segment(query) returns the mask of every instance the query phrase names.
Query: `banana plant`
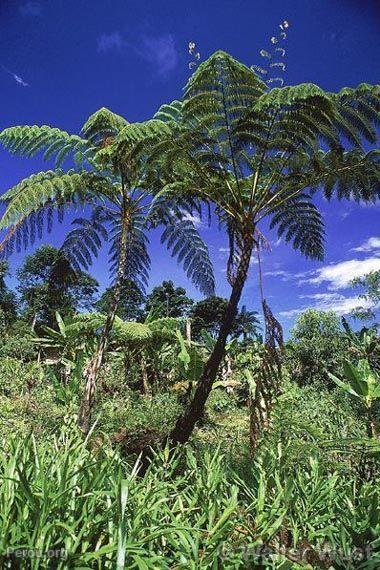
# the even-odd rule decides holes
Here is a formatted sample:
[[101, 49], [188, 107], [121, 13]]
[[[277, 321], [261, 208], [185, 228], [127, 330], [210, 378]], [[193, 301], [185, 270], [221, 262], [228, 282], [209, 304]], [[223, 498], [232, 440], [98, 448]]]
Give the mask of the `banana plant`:
[[342, 324], [346, 334], [346, 336], [350, 344], [350, 348], [349, 349], [355, 359], [367, 359], [372, 369], [374, 369], [378, 374], [380, 371], [380, 338], [378, 334], [376, 326], [364, 327], [358, 331], [354, 331], [345, 318], [342, 316]]
[[329, 373], [330, 378], [342, 389], [361, 402], [366, 411], [367, 423], [367, 432], [369, 437], [380, 438], [379, 430], [376, 419], [373, 412], [373, 406], [376, 400], [380, 399], [380, 377], [371, 368], [367, 360], [362, 359], [355, 365], [346, 360], [344, 364], [344, 381]]
[[95, 351], [96, 345], [96, 337], [86, 334], [78, 335], [74, 325], [75, 321], [75, 317], [66, 316], [64, 320], [58, 312], [55, 313], [58, 330], [45, 326], [41, 327], [45, 336], [34, 338], [33, 341], [39, 348], [45, 349], [47, 357], [44, 363], [55, 366], [58, 365], [63, 366], [65, 383], [69, 380], [72, 373], [81, 374], [85, 363]]
[[[179, 365], [180, 376], [185, 380], [175, 384], [175, 389], [186, 387], [188, 395], [191, 394], [193, 386], [197, 383], [203, 372], [205, 362], [214, 348], [216, 340], [211, 334], [204, 330], [202, 332], [203, 343], [197, 343], [185, 340], [180, 330], [176, 330], [176, 337], [178, 344], [175, 350], [179, 350], [177, 357]], [[219, 387], [230, 388], [241, 383], [224, 378], [213, 383], [213, 390]], [[234, 338], [231, 342], [227, 343], [225, 351], [227, 357], [234, 353], [238, 341]]]

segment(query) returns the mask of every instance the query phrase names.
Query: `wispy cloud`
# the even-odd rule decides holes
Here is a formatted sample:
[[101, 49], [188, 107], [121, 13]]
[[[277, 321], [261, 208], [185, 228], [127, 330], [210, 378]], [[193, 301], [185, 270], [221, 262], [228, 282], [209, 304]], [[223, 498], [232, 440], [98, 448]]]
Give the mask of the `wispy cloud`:
[[117, 52], [119, 52], [128, 45], [128, 44], [119, 31], [113, 31], [115, 32], [101, 34], [98, 39], [97, 49], [98, 53]]
[[151, 64], [158, 75], [165, 76], [173, 70], [177, 66], [178, 60], [178, 54], [173, 36], [169, 34], [155, 36], [146, 34], [130, 42], [126, 40], [122, 32], [117, 30], [109, 33], [103, 33], [98, 37], [97, 44], [97, 53], [122, 52], [126, 47], [130, 47], [137, 56]]
[[264, 274], [264, 276], [280, 277], [283, 281], [285, 281], [290, 279], [295, 276], [286, 271], [282, 270], [273, 270], [271, 271], [266, 271]]
[[30, 0], [19, 5], [19, 10], [20, 14], [24, 17], [34, 17], [39, 16], [42, 12], [42, 7], [40, 2]]
[[182, 219], [185, 220], [191, 221], [194, 225], [196, 227], [202, 227], [205, 225], [198, 214], [192, 214], [188, 212], [183, 212], [183, 216]]
[[303, 280], [299, 283], [307, 283], [313, 285], [319, 285], [323, 283], [327, 283], [327, 288], [331, 290], [337, 290], [349, 287], [352, 280], [357, 277], [361, 277], [372, 271], [380, 270], [380, 257], [374, 255], [366, 259], [361, 260], [357, 259], [353, 259], [337, 263], [333, 263], [323, 267], [315, 272], [313, 277]]
[[158, 75], [165, 76], [172, 71], [177, 66], [178, 60], [178, 54], [173, 36], [170, 33], [165, 35], [155, 36], [150, 36], [144, 35], [141, 40], [141, 44], [135, 49], [140, 56], [140, 57], [152, 64]]
[[380, 237], [370, 237], [369, 239], [359, 246], [355, 248], [352, 248], [351, 251], [362, 252], [380, 251]]
[[23, 87], [27, 87], [30, 85], [25, 81], [24, 81], [22, 77], [11, 71], [7, 68], [5, 66], [1, 65], [2, 70], [12, 77], [17, 84]]
[[326, 311], [333, 311], [339, 315], [345, 315], [351, 313], [352, 310], [358, 307], [370, 308], [372, 306], [370, 302], [361, 299], [357, 296], [348, 296], [348, 297], [338, 293], [317, 293], [315, 294], [299, 296], [303, 299], [310, 299], [310, 303], [298, 308], [280, 312], [279, 314], [284, 318], [293, 318], [304, 311], [311, 308]]

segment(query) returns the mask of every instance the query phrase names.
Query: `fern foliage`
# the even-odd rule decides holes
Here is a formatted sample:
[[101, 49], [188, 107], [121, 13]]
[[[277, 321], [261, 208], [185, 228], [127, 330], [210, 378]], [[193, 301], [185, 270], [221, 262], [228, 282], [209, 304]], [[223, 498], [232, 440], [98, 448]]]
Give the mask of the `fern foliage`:
[[379, 87], [363, 84], [354, 89], [346, 88], [337, 93], [328, 93], [313, 83], [270, 89], [253, 71], [222, 51], [218, 51], [199, 66], [186, 85], [182, 105], [164, 106], [162, 115], [175, 126], [175, 135], [158, 145], [151, 155], [156, 170], [160, 195], [168, 199], [189, 197], [213, 205], [220, 222], [226, 229], [230, 243], [229, 267], [236, 267], [246, 231], [254, 233], [264, 218], [269, 218], [269, 225], [306, 256], [320, 259], [323, 255], [324, 220], [310, 197], [321, 188], [327, 198], [333, 197], [372, 201], [379, 196], [379, 163], [377, 151], [368, 151], [365, 145], [375, 143], [380, 107]]
[[[31, 175], [7, 191], [1, 198], [6, 203], [6, 211], [0, 223], [0, 228], [8, 231], [0, 246], [1, 252], [6, 255], [30, 246], [46, 232], [51, 232], [56, 219], [61, 222], [66, 211], [81, 208], [84, 213], [76, 218], [61, 247], [77, 270], [88, 269], [98, 255], [105, 242], [109, 243], [110, 272], [113, 277], [122, 273], [125, 279], [132, 279], [143, 291], [148, 283], [150, 264], [148, 249], [148, 230], [159, 225], [164, 229], [170, 224], [166, 237], [174, 229], [167, 211], [175, 211], [178, 216], [185, 211], [190, 212], [195, 204], [184, 199], [181, 203], [164, 204], [164, 197], [151, 208], [151, 194], [148, 181], [147, 157], [153, 147], [172, 135], [172, 124], [178, 123], [182, 105], [179, 101], [163, 106], [152, 120], [132, 124], [122, 117], [105, 108], [100, 109], [90, 116], [81, 129], [81, 137], [47, 126], [25, 126], [6, 128], [0, 135], [0, 143], [11, 152], [30, 157], [42, 152], [45, 159], [55, 158], [57, 168]], [[211, 264], [207, 250], [193, 224], [189, 221], [182, 229], [180, 251], [174, 248], [175, 254], [197, 286], [206, 291], [212, 291]], [[128, 218], [125, 250], [121, 256], [121, 236]], [[63, 171], [61, 164], [65, 158], [69, 158], [75, 167]], [[120, 267], [120, 259], [125, 259], [124, 267]], [[189, 247], [185, 254], [185, 242]]]
[[[8, 252], [32, 244], [36, 236], [51, 229], [55, 214], [61, 219], [65, 209], [86, 205], [91, 213], [77, 217], [64, 245], [78, 267], [88, 267], [105, 241], [109, 241], [111, 269], [114, 273], [120, 257], [120, 237], [126, 212], [130, 216], [125, 277], [138, 280], [141, 287], [146, 286], [149, 269], [147, 231], [153, 227], [163, 228], [162, 240], [199, 289], [207, 295], [214, 291], [214, 279], [208, 251], [191, 219], [192, 213], [212, 209], [227, 232], [230, 244], [229, 267], [236, 268], [248, 233], [252, 233], [256, 244], [263, 242], [260, 225], [266, 217], [270, 226], [305, 255], [319, 259], [323, 256], [323, 220], [311, 198], [321, 188], [326, 198], [374, 201], [379, 195], [379, 152], [368, 147], [376, 144], [380, 107], [380, 87], [364, 84], [330, 94], [312, 83], [271, 89], [252, 70], [223, 51], [218, 51], [199, 65], [185, 87], [183, 99], [161, 106], [151, 120], [133, 124], [104, 107], [89, 117], [78, 136], [48, 126], [12, 127], [0, 133], [0, 143], [12, 152], [27, 156], [42, 153], [46, 159], [55, 158], [57, 167], [25, 179], [5, 193], [6, 210], [0, 226], [9, 230], [2, 247]], [[65, 158], [71, 159], [76, 169], [62, 170], [60, 165]]]
[[179, 219], [174, 216], [167, 222], [161, 238], [161, 242], [166, 244], [172, 256], [177, 258], [178, 262], [182, 263], [188, 277], [205, 296], [210, 296], [215, 294], [215, 282], [212, 264], [210, 260], [208, 248], [200, 237], [192, 221], [184, 219]]
[[[118, 345], [127, 345], [134, 347], [146, 346], [154, 340], [163, 340], [168, 341], [176, 338], [176, 333], [180, 328], [182, 324], [181, 319], [169, 318], [157, 318], [150, 316], [142, 323], [131, 321], [123, 321], [120, 317], [116, 317], [113, 326], [111, 334], [111, 339]], [[66, 335], [72, 339], [76, 337], [80, 339], [84, 337], [92, 337], [96, 335], [103, 329], [107, 316], [97, 311], [92, 313], [81, 313], [76, 315], [68, 321]]]
[[129, 124], [127, 120], [123, 117], [114, 113], [107, 108], [103, 107], [90, 116], [82, 127], [81, 131], [84, 137], [94, 144], [100, 144], [109, 137], [115, 137], [125, 126]]
[[39, 153], [43, 153], [43, 158], [47, 160], [55, 156], [56, 164], [56, 168], [59, 168], [64, 160], [69, 154], [84, 153], [88, 146], [88, 142], [77, 135], [72, 135], [59, 129], [44, 125], [40, 126], [17, 126], [8, 128], [0, 133], [0, 141], [7, 150], [14, 154], [28, 157], [32, 157]]

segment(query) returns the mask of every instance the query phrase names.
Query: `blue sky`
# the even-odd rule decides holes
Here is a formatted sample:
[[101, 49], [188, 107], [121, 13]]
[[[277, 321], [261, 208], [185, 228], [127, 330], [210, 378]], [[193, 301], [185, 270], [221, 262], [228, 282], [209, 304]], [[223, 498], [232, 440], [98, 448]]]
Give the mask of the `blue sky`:
[[[187, 46], [190, 41], [196, 42], [202, 61], [220, 47], [249, 65], [260, 64], [259, 50], [268, 47], [270, 38], [285, 18], [290, 24], [286, 47], [286, 84], [313, 82], [330, 91], [364, 82], [377, 83], [380, 76], [380, 12], [377, 0], [230, 0], [184, 1], [72, 0], [0, 0], [0, 129], [14, 124], [49, 124], [71, 132], [78, 132], [88, 115], [103, 105], [133, 121], [148, 119], [161, 104], [181, 96], [181, 90], [190, 74]], [[288, 330], [300, 309], [312, 306], [327, 309], [334, 308], [342, 315], [358, 304], [349, 282], [354, 277], [380, 267], [380, 247], [379, 206], [365, 206], [319, 200], [326, 221], [326, 259], [322, 262], [307, 261], [271, 234], [272, 251], [264, 255], [264, 290], [269, 303]], [[159, 243], [159, 236], [152, 233], [150, 250], [152, 259], [151, 287], [170, 277], [197, 299], [199, 295]], [[47, 169], [50, 165], [37, 160], [23, 160], [0, 150], [0, 194], [30, 172]], [[214, 262], [218, 293], [226, 297], [230, 290], [225, 278], [226, 238], [214, 226], [207, 228], [200, 223], [200, 230], [208, 244]], [[250, 308], [258, 308], [257, 266], [253, 260], [248, 283], [242, 301]], [[105, 255], [94, 264], [93, 273], [104, 288], [107, 284], [107, 269]], [[61, 243], [67, 225], [59, 226], [45, 239], [56, 246]], [[10, 260], [13, 271], [19, 266], [23, 256], [15, 255]]]

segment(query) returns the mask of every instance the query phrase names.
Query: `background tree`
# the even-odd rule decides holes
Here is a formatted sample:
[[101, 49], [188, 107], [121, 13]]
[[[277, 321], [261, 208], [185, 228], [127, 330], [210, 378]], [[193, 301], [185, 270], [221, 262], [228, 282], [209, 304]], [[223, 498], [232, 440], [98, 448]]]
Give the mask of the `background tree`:
[[98, 287], [97, 281], [88, 274], [81, 271], [75, 271], [66, 256], [58, 249], [49, 245], [38, 248], [35, 253], [26, 257], [23, 266], [17, 273], [19, 282], [18, 289], [25, 316], [32, 324], [32, 329], [37, 325], [44, 324], [51, 327], [56, 324], [55, 312], [59, 312], [63, 316], [67, 316], [78, 310], [88, 310], [92, 307]]
[[[215, 347], [206, 364], [192, 401], [172, 431], [171, 440], [178, 442], [186, 442], [200, 418], [224, 355], [227, 339], [231, 331], [247, 276], [252, 252], [262, 244], [261, 224], [264, 220], [306, 257], [323, 259], [324, 227], [322, 217], [311, 197], [321, 187], [327, 200], [333, 197], [372, 200], [379, 195], [379, 169], [377, 152], [364, 150], [363, 139], [373, 145], [377, 139], [375, 126], [380, 108], [379, 87], [364, 84], [355, 89], [344, 88], [338, 93], [331, 94], [312, 84], [270, 89], [251, 69], [220, 50], [200, 65], [186, 85], [182, 106], [175, 103], [177, 130], [153, 152], [160, 197], [192, 197], [212, 208], [229, 238], [229, 253], [227, 275], [232, 288], [227, 309]], [[166, 108], [162, 114], [170, 115]]]
[[154, 287], [151, 293], [147, 297], [145, 309], [148, 314], [152, 310], [157, 317], [168, 317], [177, 318], [186, 316], [188, 314], [193, 302], [186, 294], [186, 290], [181, 287], [175, 287], [174, 282], [170, 280], [168, 281], [163, 281], [161, 285]]
[[333, 386], [329, 374], [334, 371], [340, 373], [347, 354], [349, 344], [340, 323], [338, 316], [332, 311], [325, 312], [314, 309], [310, 309], [299, 315], [291, 332], [290, 339], [286, 345], [286, 362], [293, 379], [301, 386], [310, 385]]
[[17, 315], [17, 303], [15, 293], [8, 288], [5, 281], [6, 276], [9, 274], [9, 267], [8, 262], [4, 260], [0, 262], [0, 308], [2, 312], [2, 320], [5, 324], [9, 324], [15, 320]]
[[[201, 340], [201, 331], [205, 330], [214, 337], [217, 336], [226, 313], [228, 306], [228, 300], [217, 296], [211, 296], [194, 304], [189, 314], [192, 324], [192, 333], [195, 340]], [[231, 337], [237, 338], [242, 335], [246, 337], [255, 335], [258, 329], [259, 322], [255, 312], [247, 311], [244, 307], [236, 314], [230, 333]]]
[[376, 312], [380, 305], [380, 271], [373, 271], [362, 277], [358, 277], [352, 281], [352, 286], [360, 290], [359, 298], [371, 304], [370, 308], [362, 307], [357, 307], [353, 312], [354, 317], [364, 320], [376, 319]]
[[[128, 280], [122, 283], [120, 299], [116, 313], [117, 316], [126, 321], [138, 321], [142, 320], [144, 312], [143, 306], [145, 302], [146, 298], [140, 288], [131, 280]], [[95, 304], [96, 310], [103, 314], [107, 314], [113, 300], [113, 288], [109, 287], [104, 292], [100, 298]]]

